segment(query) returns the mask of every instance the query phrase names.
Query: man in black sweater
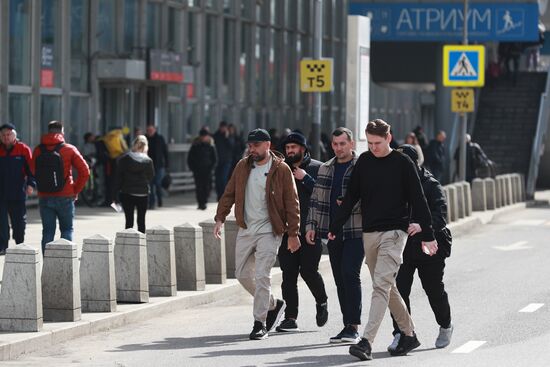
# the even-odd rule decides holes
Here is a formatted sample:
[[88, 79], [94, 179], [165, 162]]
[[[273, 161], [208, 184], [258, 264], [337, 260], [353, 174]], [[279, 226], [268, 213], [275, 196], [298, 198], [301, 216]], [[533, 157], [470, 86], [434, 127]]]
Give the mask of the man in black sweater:
[[366, 131], [369, 151], [361, 154], [355, 166], [343, 201], [330, 225], [329, 240], [333, 240], [351, 213], [357, 201], [361, 200], [363, 239], [366, 261], [373, 281], [373, 290], [368, 322], [365, 329], [363, 338], [357, 344], [350, 347], [349, 353], [364, 361], [372, 358], [372, 344], [388, 306], [402, 333], [399, 344], [390, 354], [395, 356], [404, 355], [420, 345], [414, 330], [414, 324], [403, 300], [396, 287], [396, 275], [402, 262], [402, 254], [406, 242], [411, 207], [413, 216], [417, 219], [422, 231], [420, 235], [422, 240], [421, 245], [424, 252], [433, 256], [437, 251], [437, 243], [434, 239], [430, 214], [415, 165], [408, 156], [390, 149], [391, 136], [389, 124], [379, 118], [367, 124]]

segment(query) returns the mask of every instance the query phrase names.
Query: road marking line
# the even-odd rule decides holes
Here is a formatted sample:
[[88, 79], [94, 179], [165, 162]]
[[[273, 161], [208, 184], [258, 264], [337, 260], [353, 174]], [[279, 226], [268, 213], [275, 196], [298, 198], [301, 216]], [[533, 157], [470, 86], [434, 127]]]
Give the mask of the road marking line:
[[509, 245], [503, 246], [493, 246], [493, 248], [498, 250], [505, 251], [509, 251], [522, 250], [532, 248], [532, 246], [524, 246], [529, 242], [525, 241], [519, 241]]
[[466, 343], [460, 347], [452, 351], [451, 353], [458, 353], [465, 354], [469, 353], [473, 351], [481, 346], [487, 342], [485, 341], [479, 341], [473, 340]]
[[517, 312], [530, 313], [535, 312], [543, 306], [544, 306], [544, 303], [531, 303], [522, 309]]
[[523, 220], [518, 220], [511, 223], [512, 225], [521, 226], [538, 226], [543, 224], [547, 221], [546, 220], [534, 219], [527, 219]]

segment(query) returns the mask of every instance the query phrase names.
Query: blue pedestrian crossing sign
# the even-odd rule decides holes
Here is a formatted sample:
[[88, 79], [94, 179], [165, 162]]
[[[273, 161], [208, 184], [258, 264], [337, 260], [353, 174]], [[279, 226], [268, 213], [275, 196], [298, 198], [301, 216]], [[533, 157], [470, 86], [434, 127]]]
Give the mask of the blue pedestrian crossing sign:
[[445, 45], [443, 51], [444, 52], [443, 59], [443, 85], [449, 87], [483, 87], [485, 79], [485, 47], [481, 45]]

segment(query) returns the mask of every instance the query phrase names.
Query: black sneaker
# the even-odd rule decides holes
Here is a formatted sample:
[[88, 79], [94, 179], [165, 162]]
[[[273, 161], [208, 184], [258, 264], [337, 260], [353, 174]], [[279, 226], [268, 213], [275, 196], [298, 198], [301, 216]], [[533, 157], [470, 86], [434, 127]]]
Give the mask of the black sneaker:
[[358, 358], [363, 361], [370, 360], [372, 360], [372, 351], [371, 346], [369, 342], [366, 338], [362, 338], [358, 343], [351, 346], [350, 345], [349, 352], [350, 354]]
[[325, 325], [328, 320], [328, 309], [327, 302], [326, 302], [322, 304], [316, 304], [316, 322], [318, 327], [321, 327]]
[[275, 325], [277, 325], [280, 319], [281, 318], [286, 307], [286, 304], [284, 300], [277, 299], [276, 302], [276, 307], [272, 310], [268, 311], [267, 317], [266, 320], [266, 328], [268, 332], [272, 330]]
[[255, 321], [254, 324], [253, 329], [249, 336], [250, 340], [259, 340], [266, 339], [268, 336], [268, 332], [265, 327], [263, 323], [259, 321]]
[[340, 333], [335, 336], [330, 338], [329, 341], [331, 344], [338, 343], [357, 343], [359, 339], [359, 335], [357, 331], [353, 326], [349, 325], [348, 325], [344, 327], [344, 328]]
[[281, 332], [296, 332], [300, 331], [300, 330], [295, 319], [284, 319], [280, 324], [280, 325], [276, 327], [276, 331]]
[[401, 336], [397, 346], [395, 350], [389, 352], [393, 356], [403, 356], [414, 349], [421, 345], [416, 336], [416, 333], [413, 333], [413, 336], [407, 336], [403, 334]]

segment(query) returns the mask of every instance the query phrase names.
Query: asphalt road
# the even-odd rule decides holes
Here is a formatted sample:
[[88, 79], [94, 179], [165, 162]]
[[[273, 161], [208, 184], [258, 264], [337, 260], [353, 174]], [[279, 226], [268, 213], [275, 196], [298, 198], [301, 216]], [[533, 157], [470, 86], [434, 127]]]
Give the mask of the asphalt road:
[[[452, 256], [447, 262], [446, 285], [451, 304], [455, 331], [452, 343], [448, 348], [440, 350], [433, 348], [438, 329], [426, 298], [417, 278], [411, 298], [414, 318], [421, 347], [404, 357], [391, 357], [385, 350], [391, 339], [391, 322], [387, 314], [373, 347], [374, 361], [360, 362], [348, 354], [348, 347], [329, 345], [327, 339], [341, 329], [341, 315], [338, 309], [334, 281], [329, 273], [324, 276], [329, 294], [329, 321], [323, 329], [315, 326], [315, 308], [313, 298], [301, 282], [301, 304], [299, 322], [302, 332], [291, 334], [272, 333], [267, 340], [249, 341], [248, 336], [252, 326], [252, 299], [241, 292], [230, 299], [198, 308], [186, 310], [96, 335], [81, 338], [7, 362], [2, 362], [2, 366], [66, 366], [70, 365], [93, 366], [290, 366], [356, 366], [363, 365], [398, 366], [550, 366], [550, 248], [550, 208], [518, 210], [455, 240]], [[368, 312], [371, 282], [365, 265], [363, 269], [363, 308], [364, 322]], [[280, 296], [280, 288], [274, 291]]]

